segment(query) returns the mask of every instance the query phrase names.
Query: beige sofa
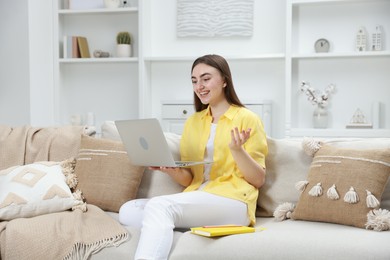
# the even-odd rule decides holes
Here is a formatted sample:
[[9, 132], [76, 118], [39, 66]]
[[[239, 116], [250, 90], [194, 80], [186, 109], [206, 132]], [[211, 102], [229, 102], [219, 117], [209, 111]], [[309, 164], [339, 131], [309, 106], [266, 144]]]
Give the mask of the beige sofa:
[[[267, 168], [266, 184], [261, 188], [258, 201], [256, 226], [266, 230], [248, 234], [235, 235], [218, 238], [207, 238], [191, 234], [188, 230], [175, 230], [173, 246], [168, 259], [340, 259], [390, 259], [390, 224], [390, 184], [388, 180], [390, 173], [390, 138], [372, 139], [304, 139], [300, 140], [268, 138], [269, 152], [266, 160]], [[95, 232], [92, 241], [96, 241], [98, 235], [104, 239], [116, 234], [120, 241], [114, 246], [97, 249], [90, 259], [133, 259], [141, 230], [131, 227], [122, 227], [118, 221], [118, 213], [113, 212], [127, 200], [122, 197], [149, 198], [160, 195], [181, 192], [182, 188], [176, 184], [164, 173], [132, 166], [129, 162], [122, 145], [113, 122], [106, 122], [102, 127], [102, 139], [84, 136], [92, 133], [80, 127], [48, 128], [20, 128], [0, 127], [0, 160], [3, 170], [9, 166], [25, 164], [36, 161], [64, 160], [72, 156], [78, 156], [75, 169], [79, 184], [89, 204], [99, 205], [105, 212], [88, 204], [89, 210], [84, 214], [77, 210], [43, 215], [31, 218], [17, 218], [13, 220], [0, 222], [0, 259], [6, 260], [21, 259], [56, 259], [60, 251], [70, 252], [65, 247], [73, 247], [71, 243], [67, 244], [62, 241], [68, 237], [86, 234], [87, 230]], [[105, 156], [109, 159], [81, 160], [86, 145], [85, 141], [91, 142], [96, 146], [106, 143], [115, 143], [111, 151], [117, 152], [118, 156]], [[316, 173], [318, 158], [321, 163], [332, 161], [321, 159], [324, 155], [325, 147], [331, 147], [340, 154], [347, 151], [352, 155], [344, 155], [331, 167], [325, 167], [324, 172]], [[164, 133], [175, 158], [179, 160], [179, 148], [180, 136], [170, 133]], [[344, 177], [344, 182], [336, 180], [339, 200], [329, 199], [327, 190], [331, 183], [327, 175], [339, 178]], [[360, 203], [346, 202], [352, 199], [345, 190], [345, 183], [354, 187], [360, 198]], [[307, 181], [305, 189], [297, 190], [295, 184]], [[367, 209], [368, 204], [377, 206], [380, 200], [380, 208], [388, 210]], [[342, 165], [351, 158], [359, 158], [346, 166]], [[322, 196], [317, 196], [319, 186], [323, 187]], [[323, 176], [322, 182], [318, 186], [316, 177]], [[11, 172], [7, 171], [0, 174], [3, 179]], [[382, 232], [364, 229], [366, 223], [368, 229], [382, 229]], [[308, 196], [313, 188], [316, 192], [316, 196]], [[381, 221], [372, 221], [373, 214]], [[32, 248], [39, 251], [32, 257]], [[89, 221], [75, 223], [73, 219]], [[379, 198], [377, 202], [372, 198], [372, 194]], [[129, 190], [127, 183], [134, 187]], [[19, 239], [24, 242], [15, 243]], [[102, 153], [95, 153], [101, 157]]]
[[[274, 211], [285, 202], [296, 204], [299, 200], [301, 194], [293, 185], [299, 181], [307, 179], [313, 157], [302, 148], [302, 140], [268, 138], [269, 152], [267, 159], [267, 177], [266, 184], [261, 188], [258, 203], [256, 226], [266, 228], [262, 231], [249, 234], [234, 235], [218, 238], [207, 238], [191, 234], [187, 231], [179, 230], [175, 231], [173, 246], [168, 259], [186, 260], [193, 259], [303, 259], [386, 259], [390, 259], [390, 231], [384, 231], [380, 232], [352, 226], [332, 223], [290, 219], [279, 221], [273, 217]], [[138, 193], [137, 198], [149, 198], [160, 195], [180, 192], [182, 188], [171, 181], [168, 176], [158, 171], [151, 171], [147, 169], [144, 174]], [[131, 239], [117, 247], [107, 248], [92, 257], [93, 260], [104, 259], [133, 259], [141, 230], [127, 226]], [[322, 139], [322, 145], [326, 144], [334, 147], [360, 150], [378, 148], [390, 153], [390, 138], [382, 138], [380, 139]], [[170, 133], [166, 133], [168, 143], [175, 157], [179, 159], [179, 146], [180, 136]], [[112, 122], [106, 122], [102, 128], [102, 138], [120, 139]], [[380, 208], [390, 210], [390, 182], [386, 183], [382, 198]], [[118, 213], [107, 212], [112, 218], [118, 219]], [[390, 172], [390, 166], [386, 165], [385, 172], [388, 176]], [[390, 164], [390, 157], [385, 158]]]

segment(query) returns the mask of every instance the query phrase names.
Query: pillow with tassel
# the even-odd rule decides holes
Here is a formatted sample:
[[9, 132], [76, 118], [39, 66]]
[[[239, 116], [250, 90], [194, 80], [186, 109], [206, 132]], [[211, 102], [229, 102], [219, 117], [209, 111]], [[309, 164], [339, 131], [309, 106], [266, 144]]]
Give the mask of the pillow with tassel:
[[11, 220], [17, 218], [25, 218], [62, 211], [79, 209], [86, 212], [86, 205], [83, 199], [82, 192], [74, 189], [77, 184], [77, 177], [74, 172], [76, 162], [74, 158], [69, 159], [61, 162], [43, 161], [25, 165], [12, 167], [0, 171], [0, 221], [5, 220]]
[[295, 186], [301, 193], [298, 203], [294, 205], [291, 203], [284, 203], [278, 206], [274, 212], [274, 217], [280, 221], [288, 218], [299, 220], [326, 222], [334, 223], [381, 231], [390, 229], [390, 212], [386, 209], [380, 209], [380, 203], [383, 192], [390, 175], [390, 149], [361, 150], [345, 149], [327, 145], [317, 144], [314, 150], [310, 148], [314, 156], [309, 172], [307, 180], [298, 181]]

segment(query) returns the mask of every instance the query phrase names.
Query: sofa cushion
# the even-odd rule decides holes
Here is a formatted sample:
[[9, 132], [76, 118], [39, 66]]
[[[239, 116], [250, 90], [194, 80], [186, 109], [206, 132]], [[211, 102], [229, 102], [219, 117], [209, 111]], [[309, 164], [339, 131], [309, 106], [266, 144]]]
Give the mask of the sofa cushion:
[[279, 204], [288, 201], [294, 203], [298, 202], [299, 194], [292, 184], [306, 178], [312, 158], [305, 153], [302, 148], [301, 140], [295, 139], [279, 139], [267, 138], [268, 148], [268, 154], [266, 158], [266, 180], [264, 185], [260, 188], [257, 206], [256, 216], [272, 216], [274, 211]]
[[107, 139], [121, 141], [121, 139], [119, 133], [117, 129], [114, 121], [104, 121], [101, 127], [101, 136], [103, 139]]
[[225, 260], [280, 259], [318, 260], [341, 259], [387, 259], [390, 252], [387, 242], [390, 237], [390, 232], [373, 232], [348, 226], [343, 226], [332, 224], [290, 220], [282, 222], [277, 222], [272, 218], [257, 218], [257, 222], [256, 227], [263, 227], [267, 229], [263, 231], [247, 234], [233, 235], [215, 239], [206, 238], [194, 235], [189, 232], [184, 233], [178, 240], [174, 242], [173, 248], [168, 259], [172, 260], [221, 259]]
[[[266, 158], [267, 175], [265, 184], [260, 188], [256, 216], [272, 216], [277, 206], [284, 202], [289, 202], [296, 204], [299, 198], [300, 193], [294, 188], [294, 184], [299, 181], [306, 179], [312, 159], [312, 157], [306, 154], [302, 146], [302, 139], [279, 139], [267, 138], [269, 152]], [[390, 138], [334, 138], [322, 139], [316, 138], [314, 140], [323, 144], [330, 145], [335, 147], [355, 149], [390, 149]], [[381, 207], [390, 210], [390, 181], [389, 181], [382, 196]]]
[[[294, 211], [292, 215], [292, 219], [328, 222], [354, 226], [364, 228], [367, 221], [367, 213], [371, 210], [379, 207], [379, 203], [390, 173], [390, 149], [363, 150], [347, 149], [324, 145], [315, 154], [305, 186]], [[376, 197], [378, 201], [374, 201]]]
[[[334, 138], [336, 139], [329, 138], [331, 139], [320, 140], [325, 144], [333, 146], [342, 148], [357, 149], [386, 149], [390, 150], [390, 138]], [[381, 207], [385, 209], [390, 210], [390, 181], [388, 181], [382, 196]]]
[[21, 166], [16, 166], [0, 171], [0, 220], [11, 220], [15, 218], [30, 217], [67, 210], [83, 203], [77, 199], [73, 195], [71, 189], [75, 186], [74, 178], [68, 178], [68, 184], [65, 174], [71, 173], [74, 165], [71, 161], [57, 162], [48, 162], [38, 162]]
[[88, 137], [83, 135], [81, 142], [75, 170], [79, 180], [77, 187], [82, 191], [87, 203], [93, 204], [104, 210], [118, 212], [121, 205], [127, 201], [135, 198], [144, 172], [145, 167], [136, 166], [132, 165], [127, 157], [127, 153], [122, 143], [118, 141]]

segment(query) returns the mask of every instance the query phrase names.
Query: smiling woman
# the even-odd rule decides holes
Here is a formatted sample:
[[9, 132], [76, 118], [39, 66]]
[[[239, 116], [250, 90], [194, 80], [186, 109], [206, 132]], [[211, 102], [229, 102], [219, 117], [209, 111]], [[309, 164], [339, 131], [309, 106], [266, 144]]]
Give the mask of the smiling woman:
[[[193, 87], [196, 112], [188, 118], [185, 124], [180, 143], [180, 155], [182, 161], [194, 160], [198, 161], [209, 160], [215, 162], [211, 165], [198, 165], [187, 168], [165, 167], [159, 169], [167, 174], [176, 182], [185, 188], [184, 192], [175, 194], [156, 197], [149, 200], [133, 200], [123, 204], [119, 212], [119, 219], [124, 224], [135, 227], [142, 226], [141, 235], [136, 254], [134, 259], [167, 259], [172, 245], [174, 228], [190, 228], [196, 226], [221, 225], [231, 224], [246, 226], [255, 224], [255, 212], [258, 195], [258, 188], [263, 185], [265, 176], [265, 157], [268, 152], [266, 137], [261, 119], [253, 112], [245, 108], [237, 96], [235, 91], [229, 66], [225, 59], [218, 55], [205, 55], [195, 60], [191, 69], [191, 78]], [[134, 219], [135, 215], [143, 217]]]

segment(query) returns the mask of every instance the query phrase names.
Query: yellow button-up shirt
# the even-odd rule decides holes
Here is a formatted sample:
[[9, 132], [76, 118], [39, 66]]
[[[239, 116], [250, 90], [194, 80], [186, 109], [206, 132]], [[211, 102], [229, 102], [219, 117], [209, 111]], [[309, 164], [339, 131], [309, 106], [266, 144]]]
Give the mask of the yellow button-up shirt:
[[[230, 198], [240, 200], [247, 204], [249, 217], [253, 226], [255, 223], [255, 214], [258, 195], [258, 189], [247, 182], [238, 168], [232, 156], [229, 148], [229, 144], [231, 140], [231, 129], [237, 126], [240, 131], [252, 128], [250, 137], [243, 146], [252, 158], [262, 166], [265, 167], [265, 157], [268, 151], [266, 136], [261, 119], [254, 113], [246, 108], [232, 105], [218, 121], [214, 143], [214, 149], [213, 162], [210, 172], [210, 182], [203, 189], [203, 191]], [[204, 160], [205, 150], [210, 133], [212, 118], [209, 108], [191, 115], [188, 119], [185, 124], [180, 144], [180, 149], [181, 159], [185, 161], [192, 160]], [[192, 182], [184, 191], [190, 191], [197, 190], [204, 181], [204, 165], [198, 165], [192, 167], [193, 178]]]

